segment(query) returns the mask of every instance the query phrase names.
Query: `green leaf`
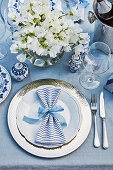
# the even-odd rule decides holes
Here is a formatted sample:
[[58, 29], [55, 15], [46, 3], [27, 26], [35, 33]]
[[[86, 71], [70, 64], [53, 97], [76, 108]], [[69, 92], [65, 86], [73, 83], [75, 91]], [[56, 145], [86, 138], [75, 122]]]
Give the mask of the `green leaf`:
[[41, 26], [40, 21], [38, 18], [34, 18], [33, 20], [35, 24], [36, 22], [35, 26]]
[[35, 33], [36, 32], [34, 32], [26, 34], [26, 36], [30, 36], [32, 38], [36, 36]]
[[38, 18], [34, 18], [33, 20], [35, 23], [39, 22], [39, 19]]
[[35, 13], [32, 9], [31, 11], [31, 14], [32, 16], [36, 14]]
[[34, 24], [31, 22], [28, 23], [32, 26]]
[[49, 48], [46, 50], [50, 51], [52, 49]]
[[21, 53], [25, 55], [27, 53], [24, 51]]
[[42, 22], [45, 21], [46, 17], [45, 14], [41, 14], [43, 15], [40, 15], [41, 19], [40, 21]]
[[79, 37], [80, 40], [84, 40], [84, 38]]
[[18, 46], [16, 49], [18, 52], [20, 50]]
[[24, 44], [27, 43], [27, 38], [25, 38], [22, 40], [20, 41]]
[[60, 36], [58, 36], [59, 40], [63, 41], [62, 40], [64, 39]]
[[28, 12], [30, 12], [30, 9], [25, 10]]
[[40, 44], [39, 47], [43, 48], [42, 44], [41, 46]]
[[43, 43], [43, 47], [46, 48], [48, 46], [47, 43]]
[[69, 13], [69, 15], [74, 16], [74, 14], [71, 10]]
[[44, 43], [46, 39], [45, 37], [40, 37], [42, 38], [38, 38], [39, 43]]
[[20, 36], [22, 39], [24, 37], [21, 33]]
[[31, 9], [34, 5], [33, 3], [30, 3], [30, 4]]

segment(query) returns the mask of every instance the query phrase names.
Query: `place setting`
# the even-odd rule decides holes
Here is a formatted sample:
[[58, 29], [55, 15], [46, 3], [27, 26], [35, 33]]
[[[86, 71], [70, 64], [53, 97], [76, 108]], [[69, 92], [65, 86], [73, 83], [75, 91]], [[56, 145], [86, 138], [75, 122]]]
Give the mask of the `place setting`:
[[75, 88], [71, 85], [65, 82], [59, 80], [49, 79], [45, 79], [43, 80], [38, 80], [31, 83], [27, 85], [16, 94], [13, 99], [10, 105], [8, 113], [8, 123], [10, 131], [13, 137], [20, 146], [25, 150], [35, 155], [43, 157], [51, 158], [63, 156], [70, 153], [76, 149], [84, 142], [87, 137], [90, 130], [91, 124], [91, 114], [89, 105], [84, 96]]
[[[104, 92], [106, 90], [111, 93], [113, 93], [113, 75], [108, 75], [110, 76], [99, 93], [99, 102], [95, 89], [99, 88], [101, 84], [101, 80], [111, 67], [112, 55], [111, 37], [105, 35], [106, 29], [108, 25], [110, 34], [111, 27], [108, 23], [112, 18], [112, 2], [109, 0], [95, 0], [93, 4], [93, 12], [89, 11], [88, 16], [89, 22], [92, 23], [96, 20], [95, 24], [97, 28], [100, 28], [96, 24], [101, 24], [102, 29], [94, 30], [94, 36], [93, 43], [90, 43], [90, 34], [84, 32], [81, 28], [82, 23], [85, 22], [85, 11], [90, 2], [86, 0], [72, 1], [48, 0], [42, 1], [44, 0], [7, 0], [6, 4], [4, 0], [2, 0], [1, 7], [1, 17], [5, 27], [10, 30], [10, 36], [7, 37], [6, 44], [9, 46], [11, 54], [14, 54], [18, 61], [18, 62], [11, 66], [10, 74], [1, 64], [0, 67], [0, 103], [8, 99], [8, 95], [10, 94], [14, 81], [18, 81], [17, 85], [28, 78], [32, 70], [29, 65], [33, 65], [34, 68], [41, 68], [43, 73], [43, 68], [48, 70], [48, 67], [54, 67], [59, 64], [61, 59], [63, 59], [65, 53], [68, 57], [67, 70], [73, 75], [78, 76], [80, 89], [78, 89], [70, 83], [71, 82], [52, 78], [38, 79], [27, 84], [18, 91], [11, 100], [8, 108], [7, 121], [9, 130], [13, 138], [20, 147], [29, 153], [38, 157], [49, 158], [58, 158], [69, 154], [78, 149], [79, 153], [79, 147], [83, 147], [84, 142], [86, 142], [92, 126], [94, 126], [93, 140], [93, 147], [96, 151], [100, 146], [102, 150], [108, 149], [110, 145], [109, 144], [106, 114], [106, 108]], [[102, 138], [101, 140], [98, 131], [98, 112], [102, 123]], [[88, 93], [93, 92], [90, 97], [90, 102], [87, 101], [87, 96], [84, 96], [81, 92], [81, 87]], [[6, 54], [2, 54], [4, 50], [0, 47], [0, 54], [2, 62]], [[104, 33], [102, 38], [100, 32]], [[103, 6], [104, 11], [102, 11], [101, 5]]]

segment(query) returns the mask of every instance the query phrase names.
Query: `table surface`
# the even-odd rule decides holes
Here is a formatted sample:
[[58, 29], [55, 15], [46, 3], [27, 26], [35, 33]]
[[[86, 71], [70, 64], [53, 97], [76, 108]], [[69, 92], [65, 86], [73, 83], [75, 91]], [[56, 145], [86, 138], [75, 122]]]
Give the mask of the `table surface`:
[[[30, 82], [38, 79], [51, 78], [63, 80], [73, 85], [77, 88], [85, 95], [86, 99], [90, 102], [91, 93], [97, 93], [99, 100], [99, 95], [103, 88], [108, 78], [113, 71], [112, 67], [113, 61], [111, 63], [111, 68], [104, 74], [100, 76], [101, 83], [100, 87], [94, 90], [87, 90], [80, 86], [79, 82], [79, 78], [80, 74], [70, 72], [66, 64], [67, 64], [70, 56], [69, 54], [64, 54], [63, 58], [55, 65], [47, 68], [39, 68], [32, 65], [28, 63], [30, 70], [30, 76], [22, 82], [17, 82], [12, 79], [12, 88], [10, 93], [6, 100], [0, 105], [0, 169], [25, 169], [29, 170], [34, 169], [42, 170], [47, 169], [52, 170], [50, 169], [55, 169], [59, 170], [64, 168], [68, 170], [75, 169], [84, 169], [82, 170], [89, 169], [113, 169], [113, 130], [113, 112], [112, 108], [113, 104], [113, 95], [108, 92], [104, 90], [105, 96], [106, 118], [108, 134], [109, 143], [110, 147], [106, 150], [102, 149], [102, 123], [98, 112], [97, 115], [97, 120], [100, 140], [101, 142], [101, 147], [97, 149], [93, 145], [94, 129], [94, 125], [93, 123], [88, 137], [84, 143], [75, 151], [70, 154], [60, 158], [53, 159], [49, 159], [37, 157], [32, 155], [28, 153], [22, 149], [18, 145], [13, 139], [9, 131], [7, 121], [7, 114], [9, 105], [13, 97], [16, 93], [19, 90], [25, 85]], [[5, 45], [8, 52], [8, 55], [4, 59], [0, 60], [0, 64], [1, 64], [10, 72], [12, 65], [17, 62], [15, 55], [10, 53], [9, 46], [6, 46], [6, 42], [5, 40], [8, 34], [8, 30], [6, 35], [0, 42], [1, 44]], [[91, 44], [92, 42], [94, 28], [94, 24], [88, 23], [87, 16], [88, 11], [92, 8], [91, 4], [85, 11], [85, 21], [81, 25], [84, 31], [84, 32], [88, 32], [91, 37]]]

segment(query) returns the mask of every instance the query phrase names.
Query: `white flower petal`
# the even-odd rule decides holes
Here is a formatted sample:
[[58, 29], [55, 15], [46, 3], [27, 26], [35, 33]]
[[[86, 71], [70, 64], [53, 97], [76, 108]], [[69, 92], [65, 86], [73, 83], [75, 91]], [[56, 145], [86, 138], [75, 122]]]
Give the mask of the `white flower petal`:
[[64, 50], [66, 52], [70, 52], [71, 51], [71, 47], [69, 45], [65, 47]]
[[[11, 52], [16, 53], [16, 47], [23, 50], [27, 50], [25, 49], [32, 50], [32, 51], [39, 55], [46, 55], [50, 54], [51, 57], [55, 58], [62, 48], [67, 52], [71, 51], [70, 44], [79, 44], [75, 49], [76, 53], [79, 53], [83, 51], [83, 44], [88, 44], [89, 40], [90, 39], [88, 34], [82, 33], [82, 29], [81, 29], [79, 24], [74, 24], [73, 20], [77, 20], [79, 14], [75, 6], [72, 8], [73, 16], [71, 15], [63, 15], [60, 11], [56, 10], [55, 10], [51, 12], [51, 9], [49, 0], [22, 0], [25, 2], [24, 3], [20, 9], [20, 13], [14, 12], [14, 17], [16, 16], [15, 22], [14, 23], [16, 28], [19, 28], [18, 32], [14, 33], [14, 43], [15, 43], [11, 48]], [[27, 57], [22, 54], [17, 56], [18, 59], [22, 61], [26, 59], [26, 58]], [[11, 11], [10, 11], [9, 15], [11, 19], [13, 18]]]
[[18, 53], [18, 49], [17, 51], [18, 47], [17, 44], [12, 44], [10, 48], [11, 53]]
[[19, 60], [21, 62], [25, 62], [26, 58], [26, 54], [20, 53], [22, 54], [17, 55], [17, 60]]

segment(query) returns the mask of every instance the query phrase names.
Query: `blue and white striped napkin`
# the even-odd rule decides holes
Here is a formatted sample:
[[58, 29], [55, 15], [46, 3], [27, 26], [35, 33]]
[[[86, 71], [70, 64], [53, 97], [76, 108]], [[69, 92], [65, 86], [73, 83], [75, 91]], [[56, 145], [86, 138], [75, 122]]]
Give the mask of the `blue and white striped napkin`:
[[61, 91], [61, 89], [59, 88], [51, 87], [47, 87], [45, 88], [39, 89], [38, 88], [37, 93], [42, 102], [44, 106], [44, 107], [49, 108], [50, 108], [50, 109], [56, 105], [59, 95]]
[[106, 90], [113, 94], [113, 74], [112, 74], [107, 81], [106, 85], [104, 87]]
[[[39, 130], [37, 134], [36, 141], [36, 143], [43, 146], [47, 145], [48, 146], [59, 146], [64, 144], [65, 142], [65, 136], [64, 136], [62, 127], [60, 121], [58, 119], [54, 117], [49, 114], [47, 114], [43, 121]], [[61, 89], [52, 87], [48, 87], [46, 88], [39, 89], [38, 88], [37, 93], [43, 104], [45, 108], [50, 109], [51, 109], [56, 105]]]

